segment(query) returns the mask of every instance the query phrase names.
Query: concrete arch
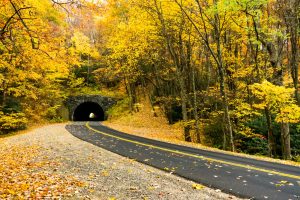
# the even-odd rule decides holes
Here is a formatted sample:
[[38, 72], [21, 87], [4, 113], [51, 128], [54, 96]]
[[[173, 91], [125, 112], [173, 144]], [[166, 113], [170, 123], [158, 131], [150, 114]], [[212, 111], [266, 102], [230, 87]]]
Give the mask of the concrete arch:
[[104, 121], [105, 119], [105, 113], [103, 109], [98, 103], [92, 102], [84, 102], [76, 107], [76, 109], [75, 109], [72, 117], [73, 121]]
[[[102, 119], [98, 121], [101, 121], [106, 120], [108, 116], [107, 112], [116, 102], [116, 100], [112, 99], [113, 98], [97, 95], [82, 95], [80, 96], [72, 96], [67, 99], [65, 103], [69, 111], [69, 120], [78, 120], [78, 116], [76, 112], [80, 111], [83, 115], [85, 115], [83, 118], [87, 118], [86, 117], [87, 112], [89, 114], [95, 112], [97, 112], [93, 114], [99, 115], [101, 111], [100, 112], [101, 108], [103, 110], [103, 114], [101, 114], [100, 118], [96, 118], [98, 119]], [[85, 110], [80, 110], [82, 106], [83, 108], [87, 109]]]

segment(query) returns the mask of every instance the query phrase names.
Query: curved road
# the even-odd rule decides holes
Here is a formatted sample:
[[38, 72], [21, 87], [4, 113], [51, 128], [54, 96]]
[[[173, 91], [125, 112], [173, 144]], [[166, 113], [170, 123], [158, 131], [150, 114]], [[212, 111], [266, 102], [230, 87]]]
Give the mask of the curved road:
[[241, 197], [256, 199], [289, 200], [300, 200], [300, 167], [296, 167], [269, 162], [235, 156], [193, 148], [162, 142], [123, 133], [109, 128], [102, 125], [98, 122], [77, 122], [66, 126], [67, 130], [76, 137], [87, 142], [121, 155], [155, 167], [200, 183], [213, 188], [219, 189], [225, 192]]

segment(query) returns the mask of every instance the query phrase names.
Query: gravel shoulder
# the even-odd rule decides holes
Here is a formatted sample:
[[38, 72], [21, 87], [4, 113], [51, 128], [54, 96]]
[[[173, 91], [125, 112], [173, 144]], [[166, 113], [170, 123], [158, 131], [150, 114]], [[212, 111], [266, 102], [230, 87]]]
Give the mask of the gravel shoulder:
[[166, 199], [174, 200], [189, 199], [238, 199], [238, 198], [220, 191], [205, 187], [184, 179], [154, 168], [120, 156], [80, 140], [71, 135], [65, 128], [65, 124], [56, 124], [38, 128], [27, 133], [7, 138], [0, 139], [0, 147], [26, 146], [27, 147], [40, 147], [39, 151], [33, 160], [44, 161], [48, 160], [55, 164], [48, 165], [37, 170], [46, 170], [48, 175], [57, 174], [64, 176], [73, 177], [83, 183], [75, 186], [75, 190], [70, 194], [63, 198], [70, 199]]

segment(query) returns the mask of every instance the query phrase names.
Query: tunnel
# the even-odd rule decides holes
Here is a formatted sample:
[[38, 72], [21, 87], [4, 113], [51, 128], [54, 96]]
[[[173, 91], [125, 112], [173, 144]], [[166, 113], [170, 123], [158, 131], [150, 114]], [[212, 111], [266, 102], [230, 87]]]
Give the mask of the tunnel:
[[85, 102], [76, 107], [73, 116], [73, 121], [104, 121], [105, 117], [105, 115], [104, 111], [101, 106], [97, 103], [91, 102]]

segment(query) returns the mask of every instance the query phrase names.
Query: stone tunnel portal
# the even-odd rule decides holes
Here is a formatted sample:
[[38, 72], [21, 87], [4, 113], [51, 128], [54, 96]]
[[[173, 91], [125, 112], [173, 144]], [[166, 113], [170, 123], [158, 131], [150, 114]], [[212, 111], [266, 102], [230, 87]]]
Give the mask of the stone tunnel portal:
[[75, 110], [74, 111], [73, 117], [73, 121], [104, 121], [105, 119], [105, 113], [103, 109], [98, 103], [92, 102], [84, 102], [77, 106]]

